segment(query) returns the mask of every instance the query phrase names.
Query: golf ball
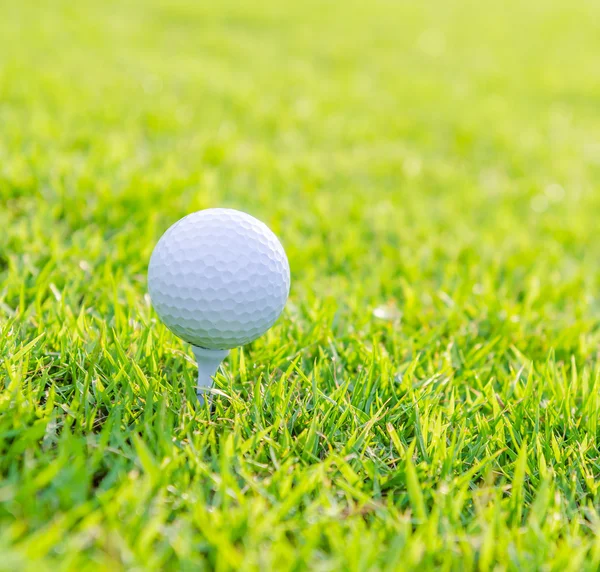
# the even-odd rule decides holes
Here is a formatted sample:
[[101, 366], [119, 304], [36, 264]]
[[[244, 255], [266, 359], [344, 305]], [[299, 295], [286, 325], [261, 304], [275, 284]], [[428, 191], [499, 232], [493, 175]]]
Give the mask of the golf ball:
[[245, 213], [231, 209], [215, 208], [192, 213], [171, 226], [160, 239], [151, 256], [148, 272], [148, 287], [153, 306], [162, 321], [175, 335], [200, 348], [225, 350], [246, 344], [260, 336], [272, 326], [284, 308], [290, 289], [290, 271], [285, 251], [276, 236], [264, 223]]

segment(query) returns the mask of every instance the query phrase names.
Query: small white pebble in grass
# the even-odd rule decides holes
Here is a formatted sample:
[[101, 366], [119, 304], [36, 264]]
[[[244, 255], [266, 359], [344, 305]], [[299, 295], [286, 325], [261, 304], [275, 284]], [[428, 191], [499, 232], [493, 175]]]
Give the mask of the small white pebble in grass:
[[545, 212], [549, 206], [549, 202], [547, 197], [543, 195], [536, 195], [531, 199], [530, 204], [531, 209], [535, 212], [540, 213]]
[[401, 313], [396, 306], [389, 304], [379, 306], [373, 310], [373, 314], [376, 318], [387, 321], [400, 321], [401, 317]]
[[562, 201], [565, 195], [565, 191], [562, 186], [556, 183], [554, 183], [547, 186], [544, 191], [545, 196], [552, 202], [558, 202]]
[[86, 261], [85, 260], [81, 260], [79, 263], [79, 266], [81, 270], [82, 270], [87, 274], [91, 274], [92, 270], [92, 268], [90, 264]]

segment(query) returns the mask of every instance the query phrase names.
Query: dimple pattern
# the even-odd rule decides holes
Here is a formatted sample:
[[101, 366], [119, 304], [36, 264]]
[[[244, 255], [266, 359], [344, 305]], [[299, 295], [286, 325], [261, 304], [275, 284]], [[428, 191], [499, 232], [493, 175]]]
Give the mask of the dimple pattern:
[[160, 318], [174, 334], [193, 345], [210, 349], [229, 349], [249, 343], [270, 328], [282, 312], [288, 297], [290, 285], [290, 271], [285, 251], [277, 238], [267, 226], [250, 215], [236, 210], [219, 208], [200, 211], [188, 215], [169, 228], [157, 243], [150, 260], [148, 272], [148, 286], [153, 305]]

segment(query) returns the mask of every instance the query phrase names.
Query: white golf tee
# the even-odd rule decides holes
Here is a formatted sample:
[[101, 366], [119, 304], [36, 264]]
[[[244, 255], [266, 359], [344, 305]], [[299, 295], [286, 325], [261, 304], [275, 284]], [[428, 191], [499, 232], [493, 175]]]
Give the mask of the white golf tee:
[[[201, 404], [204, 404], [205, 398], [203, 394], [208, 393], [213, 384], [213, 377], [217, 371], [220, 365], [225, 358], [229, 354], [229, 350], [213, 350], [192, 346], [192, 349], [198, 365], [198, 370], [197, 395]], [[210, 400], [210, 396], [207, 398]]]

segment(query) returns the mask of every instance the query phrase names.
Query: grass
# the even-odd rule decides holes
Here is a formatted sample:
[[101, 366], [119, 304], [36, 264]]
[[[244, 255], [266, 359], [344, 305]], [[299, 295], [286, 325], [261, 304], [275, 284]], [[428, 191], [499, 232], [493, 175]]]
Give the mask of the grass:
[[[508, 0], [495, 6], [470, 2], [204, 2], [178, 1], [38, 2], [4, 2], [0, 27], [0, 409], [0, 570], [302, 569], [597, 570], [600, 566], [600, 289], [598, 217], [600, 210], [599, 3]], [[191, 350], [159, 324], [146, 295], [146, 265], [154, 243], [168, 226], [188, 212], [216, 205], [245, 209], [270, 224], [285, 244], [292, 270], [292, 294], [285, 314], [266, 336], [231, 354], [217, 377], [214, 413], [196, 403]]]

